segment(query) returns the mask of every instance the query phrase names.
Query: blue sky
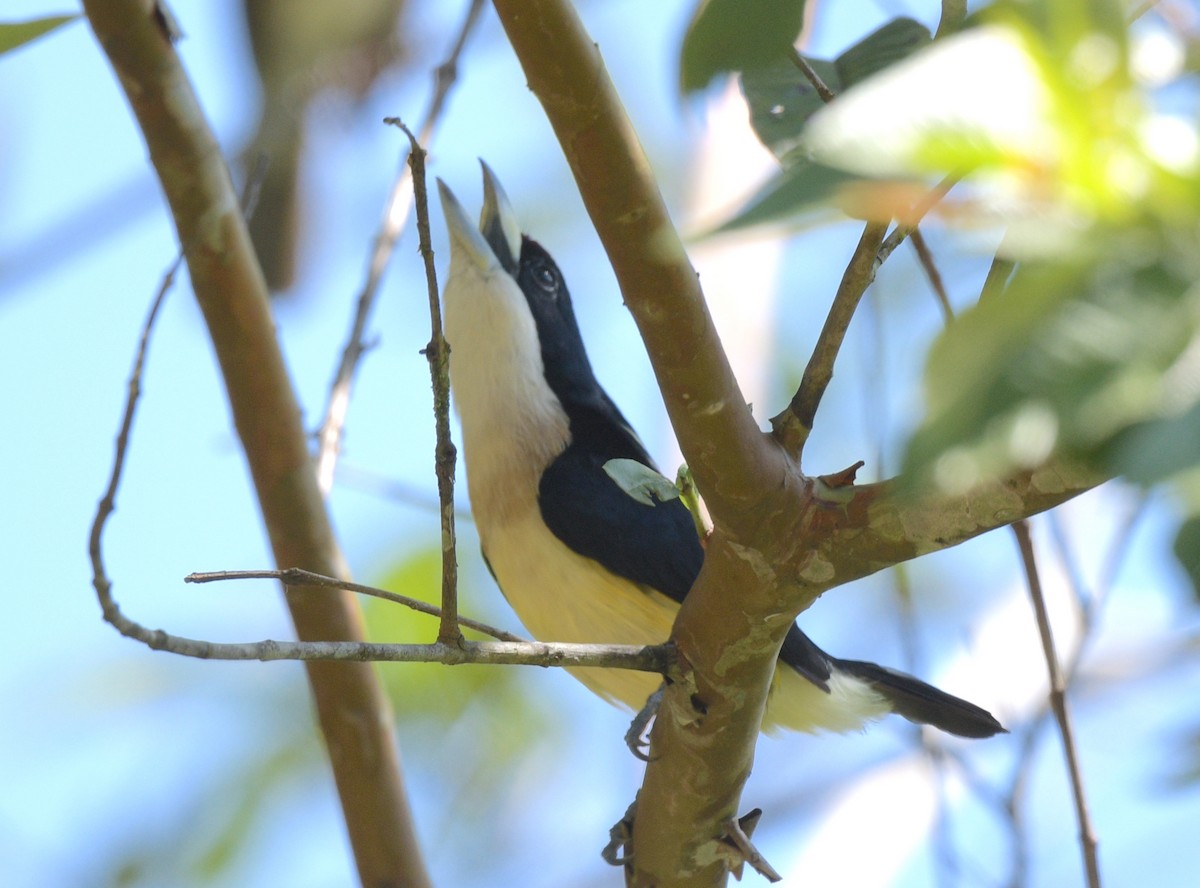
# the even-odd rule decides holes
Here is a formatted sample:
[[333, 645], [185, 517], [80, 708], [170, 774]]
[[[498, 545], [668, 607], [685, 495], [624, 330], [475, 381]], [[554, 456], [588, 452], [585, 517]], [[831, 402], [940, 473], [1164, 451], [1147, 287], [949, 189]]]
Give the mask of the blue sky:
[[[146, 884], [187, 884], [225, 832], [247, 832], [221, 884], [347, 885], [353, 872], [331, 787], [313, 745], [301, 669], [293, 664], [195, 663], [142, 649], [101, 622], [86, 562], [86, 532], [107, 476], [134, 346], [152, 294], [175, 252], [174, 235], [123, 97], [84, 23], [0, 59], [0, 384], [8, 420], [0, 445], [9, 608], [0, 635], [0, 690], [10, 715], [0, 733], [0, 853], [9, 886], [107, 884], [122, 861], [142, 860]], [[619, 743], [627, 718], [551, 670], [508, 670], [499, 688], [537, 701], [513, 711], [530, 729], [498, 737], [504, 716], [468, 700], [449, 724], [422, 712], [400, 731], [404, 764], [436, 878], [443, 884], [616, 885], [597, 853], [639, 783], [640, 769]], [[108, 568], [124, 610], [144, 624], [191, 636], [233, 641], [291, 636], [286, 613], [271, 584], [188, 587], [180, 579], [194, 570], [268, 567], [269, 556], [202, 322], [184, 277], [168, 298], [153, 343], [128, 471], [106, 539]], [[1189, 885], [1200, 863], [1192, 836], [1200, 811], [1200, 789], [1171, 785], [1197, 721], [1197, 611], [1169, 554], [1171, 504], [1154, 499], [1139, 521], [1101, 614], [1074, 699], [1077, 731], [1108, 884]], [[970, 787], [1005, 785], [1017, 753], [1016, 737], [948, 746], [965, 764], [948, 764], [944, 795], [962, 878], [936, 881], [938, 800], [908, 724], [889, 722], [862, 736], [765, 739], [744, 802], [766, 808], [760, 846], [790, 884], [995, 885], [1012, 860], [1004, 825]], [[491, 15], [484, 14], [429, 161], [470, 209], [479, 203], [479, 155], [497, 170], [527, 226], [564, 266], [598, 375], [665, 465], [676, 457], [647, 361], [549, 130]], [[448, 46], [461, 4], [418, 3], [412, 38], [425, 68], [385, 80], [360, 108], [326, 98], [312, 116], [301, 288], [278, 309], [279, 332], [310, 427], [317, 425], [402, 139], [381, 117], [419, 118], [426, 104], [427, 71]], [[907, 666], [1021, 725], [1045, 683], [1011, 538], [1002, 532], [910, 566], [917, 627], [905, 636], [898, 623], [893, 579], [883, 575], [830, 594], [802, 618], [807, 631], [835, 653]], [[349, 422], [345, 467], [330, 506], [355, 577], [378, 582], [436, 546], [436, 515], [380, 492], [381, 483], [402, 484], [427, 504], [434, 498], [423, 279], [412, 232], [405, 232], [384, 286]], [[914, 421], [921, 354], [941, 322], [904, 250], [891, 259], [851, 332], [808, 456], [820, 472], [866, 458], [870, 474], [897, 454], [898, 433]], [[583, 3], [584, 18], [599, 43], [678, 219], [691, 228], [708, 120], [736, 130], [738, 119], [677, 98], [673, 65], [688, 3]], [[769, 233], [772, 283], [761, 292], [709, 292], [731, 317], [763, 317], [763, 327], [726, 335], [745, 374], [758, 373], [755, 414], [766, 419], [802, 366], [856, 228], [843, 222], [793, 236]], [[214, 129], [232, 155], [251, 131], [257, 107], [237, 3], [181, 0], [173, 7], [187, 36], [179, 48]], [[1029, 886], [1079, 884], [1081, 870], [1058, 740], [1048, 733], [1030, 767], [1026, 805]], [[1135, 497], [1113, 487], [1064, 508], [1056, 527], [1092, 587]], [[823, 8], [810, 50], [829, 57], [885, 18], [906, 11], [932, 24], [937, 6], [862, 3]], [[979, 287], [987, 260], [938, 231], [929, 234], [960, 305]], [[468, 524], [461, 546], [469, 604], [481, 618], [520, 628], [481, 569]], [[1070, 601], [1049, 520], [1035, 525], [1063, 647], [1071, 641]], [[0, 16], [13, 21], [71, 9], [67, 5], [9, 0]], [[263, 810], [246, 816], [238, 791], [263, 780]], [[444, 269], [444, 230], [435, 207], [434, 244]], [[719, 291], [719, 270], [701, 273]]]

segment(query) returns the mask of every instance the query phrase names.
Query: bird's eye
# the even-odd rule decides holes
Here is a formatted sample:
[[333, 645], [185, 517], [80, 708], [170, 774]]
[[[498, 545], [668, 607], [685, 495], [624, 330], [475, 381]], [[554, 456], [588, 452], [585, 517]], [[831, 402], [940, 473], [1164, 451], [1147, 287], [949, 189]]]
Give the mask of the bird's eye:
[[542, 289], [548, 292], [556, 291], [558, 284], [557, 276], [553, 269], [545, 265], [541, 265], [534, 269], [533, 275], [536, 282]]

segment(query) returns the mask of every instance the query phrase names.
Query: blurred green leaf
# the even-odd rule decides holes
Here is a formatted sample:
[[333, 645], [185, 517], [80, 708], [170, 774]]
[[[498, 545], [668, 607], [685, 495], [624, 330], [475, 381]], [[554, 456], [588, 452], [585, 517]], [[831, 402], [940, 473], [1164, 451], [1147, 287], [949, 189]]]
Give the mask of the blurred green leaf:
[[[452, 847], [470, 848], [484, 870], [489, 858], [507, 854], [506, 833], [496, 828], [495, 811], [515, 802], [511, 796], [529, 791], [513, 763], [535, 759], [550, 771], [563, 754], [562, 735], [567, 726], [546, 700], [531, 691], [533, 671], [527, 667], [474, 665], [451, 667], [434, 663], [381, 663], [376, 666], [395, 707], [403, 743], [425, 750], [425, 776], [438, 775], [441, 807], [429, 814], [428, 832]], [[389, 602], [373, 599], [366, 605], [368, 632], [373, 640], [396, 642], [429, 642], [437, 635], [437, 620]], [[435, 603], [440, 595], [440, 548], [432, 545], [408, 555], [378, 583], [403, 594]], [[490, 611], [475, 602], [481, 595], [499, 595], [491, 581], [480, 591], [469, 580], [479, 572], [468, 569], [469, 560], [460, 549], [459, 598], [462, 612], [487, 619]], [[480, 806], [479, 798], [489, 798], [495, 807]]]
[[807, 160], [799, 160], [775, 176], [732, 218], [721, 224], [714, 233], [732, 231], [779, 220], [812, 210], [831, 201], [843, 187], [854, 183], [871, 181], [864, 177]]
[[224, 784], [211, 787], [206, 803], [206, 818], [213, 821], [215, 832], [190, 865], [199, 883], [218, 884], [226, 879], [233, 866], [255, 837], [257, 828], [271, 801], [289, 781], [311, 774], [323, 765], [318, 746], [310, 734], [296, 734], [276, 739], [278, 745], [268, 744], [262, 756], [247, 762], [245, 766], [224, 775]]
[[80, 18], [80, 14], [68, 14], [47, 17], [18, 23], [0, 23], [0, 55], [15, 49], [40, 37], [54, 30], [67, 23]]
[[[503, 736], [511, 736], [514, 743], [529, 743], [532, 733], [545, 731], [550, 714], [527, 690], [522, 678], [530, 671], [526, 667], [467, 665], [451, 667], [436, 663], [382, 663], [377, 667], [401, 721], [409, 725], [421, 719], [440, 727], [466, 718], [479, 719], [494, 742], [488, 757], [501, 754], [507, 747], [498, 740]], [[436, 637], [437, 619], [393, 603], [373, 598], [364, 605], [368, 634], [371, 640], [404, 643], [428, 643]], [[436, 605], [440, 597], [441, 554], [436, 545], [413, 552], [382, 579], [381, 586]], [[461, 612], [475, 616], [486, 609], [472, 606], [478, 595], [469, 582], [470, 571], [460, 570], [459, 596]], [[485, 637], [465, 628], [463, 634], [476, 639]], [[493, 586], [487, 593], [497, 594]]]
[[716, 77], [723, 73], [753, 69], [770, 63], [790, 50], [798, 36], [803, 23], [804, 0], [701, 0], [685, 33], [680, 60], [680, 79], [682, 92], [688, 93], [703, 89]]
[[[1200, 515], [1194, 515], [1183, 522], [1174, 541], [1173, 550], [1176, 557], [1191, 581], [1194, 595], [1200, 600]], [[1193, 772], [1192, 780], [1200, 778], [1200, 766]], [[1197, 752], [1200, 753], [1200, 742], [1197, 742]], [[1200, 754], [1196, 758], [1200, 762]]]
[[1018, 269], [1007, 291], [965, 312], [934, 342], [926, 368], [927, 417], [908, 444], [905, 470], [932, 479], [946, 490], [961, 490], [981, 481], [1039, 465], [1053, 452], [1146, 482], [1167, 478], [1200, 462], [1200, 436], [1196, 436], [1200, 365], [1200, 293], [1193, 282], [1200, 278], [1200, 262], [1194, 250], [1148, 227], [1097, 234], [1088, 252], [1058, 262], [1028, 263]]
[[[513, 681], [516, 670], [510, 667], [459, 666], [453, 668], [437, 663], [388, 663], [379, 665], [380, 673], [402, 719], [431, 718], [439, 722], [453, 721], [480, 695], [503, 695], [499, 690]], [[364, 606], [368, 636], [373, 641], [400, 643], [429, 643], [435, 639], [438, 626], [436, 618], [413, 611], [401, 605], [371, 598]], [[440, 598], [441, 557], [439, 548], [429, 547], [410, 554], [380, 581], [382, 587], [437, 605]], [[469, 609], [469, 596], [460, 588], [460, 605]], [[480, 638], [479, 633], [463, 630], [468, 637]]]
[[835, 63], [843, 89], [847, 89], [913, 54], [931, 43], [933, 37], [925, 26], [910, 18], [901, 17], [890, 21], [849, 48], [836, 58]]

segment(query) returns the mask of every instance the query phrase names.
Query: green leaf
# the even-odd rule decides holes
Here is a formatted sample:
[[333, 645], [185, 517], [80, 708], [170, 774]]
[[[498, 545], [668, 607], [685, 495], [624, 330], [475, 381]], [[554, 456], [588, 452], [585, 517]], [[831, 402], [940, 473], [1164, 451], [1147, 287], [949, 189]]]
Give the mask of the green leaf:
[[[744, 72], [741, 77], [741, 87], [750, 110], [752, 127], [762, 144], [776, 156], [785, 167], [804, 157], [801, 137], [806, 121], [825, 104], [811, 84], [789, 59], [782, 59], [765, 67]], [[838, 92], [843, 87], [835, 62], [805, 57], [809, 64], [831, 90]]]
[[912, 55], [932, 42], [932, 36], [925, 26], [910, 18], [902, 17], [888, 22], [839, 55], [835, 62], [843, 88], [849, 88], [894, 64]]
[[835, 197], [844, 186], [858, 182], [870, 181], [864, 177], [808, 160], [795, 159], [791, 166], [775, 176], [732, 218], [718, 227], [713, 233], [727, 232], [775, 221], [813, 210]]
[[54, 30], [67, 23], [80, 18], [80, 13], [54, 16], [17, 23], [0, 23], [0, 55], [15, 49], [40, 37]]
[[1200, 460], [1200, 404], [1195, 404], [1183, 414], [1165, 416], [1159, 419], [1138, 423], [1116, 434], [1104, 449], [1110, 464], [1120, 469], [1126, 478], [1144, 486], [1148, 486], [1170, 480], [1195, 467]]
[[646, 505], [653, 506], [660, 502], [665, 502], [679, 497], [680, 491], [673, 483], [656, 471], [635, 460], [622, 458], [608, 460], [603, 467], [605, 472], [632, 498]]
[[682, 92], [688, 93], [703, 89], [718, 75], [727, 72], [748, 70], [766, 65], [789, 51], [797, 39], [803, 23], [804, 0], [701, 0], [686, 31], [681, 52], [680, 73]]
[[[800, 146], [803, 129], [809, 118], [825, 104], [809, 81], [789, 58], [780, 58], [761, 68], [745, 71], [741, 78], [742, 89], [751, 111], [751, 124], [761, 142], [787, 166], [804, 156]], [[833, 92], [840, 93], [930, 44], [931, 36], [924, 26], [910, 18], [899, 18], [889, 22], [843, 52], [837, 59], [830, 61], [805, 56], [806, 61]]]

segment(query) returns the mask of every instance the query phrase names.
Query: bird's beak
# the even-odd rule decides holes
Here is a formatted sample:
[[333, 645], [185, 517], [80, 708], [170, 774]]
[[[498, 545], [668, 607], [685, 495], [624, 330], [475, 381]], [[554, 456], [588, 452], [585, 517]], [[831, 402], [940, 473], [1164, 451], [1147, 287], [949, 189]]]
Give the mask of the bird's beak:
[[480, 231], [501, 263], [510, 274], [516, 275], [520, 255], [522, 235], [516, 215], [505, 192], [491, 168], [481, 159], [484, 191], [484, 201], [480, 219]]
[[439, 177], [438, 186], [444, 215], [451, 240], [451, 255], [452, 263], [460, 258], [471, 263], [480, 273], [485, 273], [492, 269], [502, 267], [498, 257], [482, 234], [476, 228], [457, 199], [443, 181]]

